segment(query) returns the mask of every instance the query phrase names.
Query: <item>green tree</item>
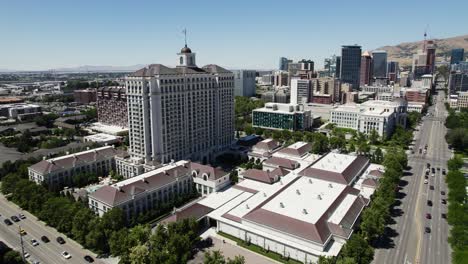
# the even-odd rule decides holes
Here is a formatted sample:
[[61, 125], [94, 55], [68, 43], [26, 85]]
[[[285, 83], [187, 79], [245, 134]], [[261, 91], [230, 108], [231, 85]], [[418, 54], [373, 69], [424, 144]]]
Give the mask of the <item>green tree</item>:
[[76, 213], [73, 218], [71, 232], [74, 238], [78, 243], [83, 244], [86, 242], [86, 236], [89, 232], [90, 231], [89, 224], [90, 219], [92, 219], [96, 216], [87, 208], [80, 208]]
[[328, 257], [322, 256], [320, 256], [318, 260], [317, 264], [335, 264], [336, 262], [336, 258], [332, 256]]
[[247, 124], [246, 124], [244, 128], [244, 132], [248, 135], [254, 134], [255, 131], [253, 127], [251, 126], [253, 125]]
[[209, 251], [205, 252], [204, 257], [204, 264], [225, 264], [226, 262], [225, 258], [219, 250], [215, 250], [213, 251]]
[[379, 135], [377, 131], [374, 129], [372, 129], [369, 136], [369, 140], [372, 145], [373, 145], [377, 144], [379, 139]]
[[374, 250], [360, 234], [354, 233], [344, 246], [342, 250], [341, 254], [344, 258], [348, 257], [354, 259], [357, 263], [364, 264], [368, 264], [372, 262], [374, 255]]
[[312, 152], [316, 154], [322, 154], [328, 151], [329, 151], [329, 144], [327, 136], [321, 133], [314, 133], [313, 135]]
[[452, 159], [448, 160], [447, 165], [449, 170], [455, 170], [453, 171], [460, 169], [463, 165], [463, 160], [459, 157], [461, 156], [455, 155]]
[[131, 248], [130, 251], [129, 258], [130, 256], [130, 263], [133, 264], [143, 264], [150, 263], [149, 260], [149, 250], [147, 246], [145, 245], [138, 245], [136, 246]]
[[13, 250], [9, 250], [8, 253], [7, 251], [3, 257], [3, 262], [1, 263], [10, 264], [22, 264], [24, 263], [21, 256], [19, 252]]
[[120, 256], [126, 254], [129, 247], [128, 244], [128, 236], [129, 234], [128, 229], [124, 228], [120, 229], [120, 230], [112, 232], [108, 242], [109, 243], [110, 253], [114, 256]]
[[343, 258], [339, 258], [336, 263], [337, 264], [358, 264], [354, 258], [349, 257], [345, 257]]

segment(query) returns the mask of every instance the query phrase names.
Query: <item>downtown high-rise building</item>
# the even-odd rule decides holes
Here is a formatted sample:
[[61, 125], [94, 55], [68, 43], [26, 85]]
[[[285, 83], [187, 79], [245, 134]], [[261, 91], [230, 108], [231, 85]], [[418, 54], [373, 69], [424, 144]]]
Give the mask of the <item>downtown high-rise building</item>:
[[428, 74], [434, 74], [435, 72], [435, 66], [436, 52], [436, 48], [434, 42], [434, 41], [429, 40], [431, 41], [427, 41], [427, 46], [426, 50], [427, 58], [426, 63], [428, 70]]
[[159, 64], [152, 64], [129, 75], [125, 81], [127, 91], [129, 134], [129, 158], [117, 160], [117, 172], [126, 178], [135, 176], [152, 169], [159, 164], [184, 159], [197, 160], [208, 162], [213, 159], [216, 153], [229, 147], [234, 139], [234, 77], [233, 73], [217, 65], [208, 65], [200, 68], [196, 65], [195, 54], [186, 45], [178, 54], [178, 63], [176, 67], [172, 68]]
[[372, 72], [373, 78], [379, 79], [386, 78], [387, 76], [387, 52], [382, 50], [377, 50], [372, 52], [372, 64], [373, 64], [372, 68]]
[[366, 51], [362, 54], [361, 59], [360, 78], [360, 86], [369, 85], [372, 77], [372, 58], [368, 51]]
[[399, 72], [399, 63], [396, 61], [389, 61], [387, 64], [387, 74], [389, 81], [391, 81], [396, 82], [398, 78]]
[[461, 63], [459, 62], [463, 61], [464, 55], [464, 49], [462, 48], [458, 48], [456, 49], [452, 49], [451, 54], [451, 58], [450, 63], [451, 65]]
[[283, 57], [280, 57], [279, 61], [279, 65], [278, 69], [281, 71], [287, 71], [288, 69], [288, 63], [290, 62], [287, 58]]
[[355, 45], [351, 45], [347, 46], [342, 46], [341, 61], [340, 78], [343, 83], [348, 83], [352, 85], [353, 90], [358, 89], [360, 84], [360, 76], [361, 54], [361, 46]]

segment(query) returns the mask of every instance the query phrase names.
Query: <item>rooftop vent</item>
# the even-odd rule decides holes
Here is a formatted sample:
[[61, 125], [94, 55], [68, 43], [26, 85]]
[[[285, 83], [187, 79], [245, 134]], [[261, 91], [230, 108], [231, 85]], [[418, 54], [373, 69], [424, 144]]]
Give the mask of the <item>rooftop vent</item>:
[[318, 196], [317, 194], [317, 199], [320, 200], [322, 200], [322, 196], [319, 194]]
[[312, 179], [309, 179], [309, 183], [312, 184], [313, 183]]
[[263, 196], [266, 197], [267, 197], [267, 195], [264, 191], [263, 193]]
[[303, 214], [306, 214], [307, 216], [308, 212], [306, 209], [304, 209], [302, 210]]
[[296, 189], [296, 194], [300, 195], [301, 194], [299, 190], [300, 189]]
[[283, 203], [281, 201], [280, 203], [280, 207], [283, 208], [285, 207]]
[[283, 185], [283, 183], [281, 179], [280, 181], [280, 185]]
[[329, 183], [328, 186], [329, 188], [333, 188], [333, 187], [332, 183]]
[[246, 209], [250, 209], [248, 204], [246, 204]]

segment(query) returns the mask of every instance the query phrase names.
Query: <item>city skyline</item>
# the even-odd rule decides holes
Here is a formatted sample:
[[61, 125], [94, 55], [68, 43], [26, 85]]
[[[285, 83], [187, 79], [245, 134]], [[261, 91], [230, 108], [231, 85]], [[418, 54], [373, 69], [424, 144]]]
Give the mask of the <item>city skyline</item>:
[[[183, 29], [188, 28], [188, 45], [203, 56], [200, 65], [210, 62], [232, 69], [246, 68], [253, 69], [275, 69], [281, 56], [297, 60], [304, 58], [313, 60], [319, 67], [323, 67], [323, 59], [333, 54], [339, 55], [342, 45], [359, 44], [365, 50], [372, 50], [387, 45], [392, 45], [404, 42], [421, 40], [428, 24], [428, 38], [443, 38], [466, 34], [466, 19], [463, 15], [463, 6], [468, 7], [467, 3], [459, 1], [455, 10], [450, 5], [438, 6], [404, 2], [404, 9], [399, 0], [386, 7], [387, 14], [399, 14], [384, 19], [379, 11], [379, 5], [369, 1], [357, 3], [341, 3], [340, 8], [324, 3], [313, 3], [305, 2], [285, 8], [280, 3], [267, 5], [260, 3], [237, 2], [218, 5], [211, 1], [199, 3], [195, 6], [181, 7], [180, 3], [145, 2], [138, 5], [119, 2], [102, 2], [96, 3], [88, 1], [72, 4], [55, 1], [37, 3], [32, 1], [26, 4], [11, 2], [0, 11], [0, 28], [11, 41], [1, 42], [0, 70], [41, 70], [88, 65], [99, 66], [128, 66], [141, 64], [160, 63], [170, 66], [177, 65], [173, 55], [184, 45]], [[425, 14], [440, 14], [437, 23]], [[415, 22], [408, 24], [404, 16], [410, 17]], [[442, 18], [446, 13], [450, 13], [450, 20]], [[399, 30], [398, 34], [392, 33], [395, 29]]]

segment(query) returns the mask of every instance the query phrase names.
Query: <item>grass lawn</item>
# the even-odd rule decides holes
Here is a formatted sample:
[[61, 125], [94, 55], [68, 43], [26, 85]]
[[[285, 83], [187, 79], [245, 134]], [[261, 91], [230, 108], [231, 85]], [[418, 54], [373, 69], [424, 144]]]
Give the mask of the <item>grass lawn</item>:
[[279, 262], [289, 264], [302, 264], [302, 262], [296, 260], [290, 259], [289, 260], [285, 258], [281, 255], [277, 253], [269, 251], [266, 250], [259, 246], [252, 244], [249, 245], [244, 241], [238, 238], [228, 234], [222, 232], [218, 232], [219, 236], [220, 235], [236, 242], [238, 246], [240, 246], [257, 253], [272, 259]]

